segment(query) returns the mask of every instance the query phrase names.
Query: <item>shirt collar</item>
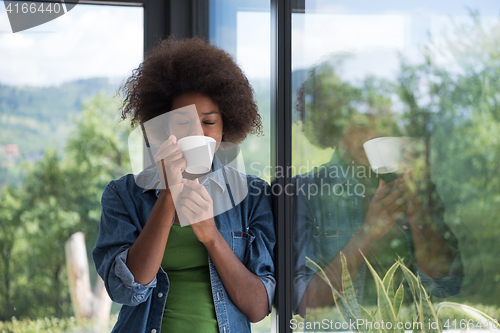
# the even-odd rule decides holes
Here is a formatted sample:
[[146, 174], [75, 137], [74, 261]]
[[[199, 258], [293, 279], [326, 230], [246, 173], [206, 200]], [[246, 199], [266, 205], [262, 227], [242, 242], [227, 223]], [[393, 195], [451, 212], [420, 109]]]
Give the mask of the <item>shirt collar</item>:
[[[200, 184], [204, 185], [206, 187], [211, 186], [209, 181], [213, 182], [219, 186], [220, 190], [224, 193], [226, 189], [226, 184], [224, 174], [224, 168], [222, 164], [216, 156], [214, 156], [211, 172], [208, 173], [198, 178]], [[161, 183], [157, 167], [153, 167], [155, 168], [148, 169], [140, 173], [149, 178], [144, 188], [143, 193], [150, 190], [156, 189], [156, 195], [159, 196]]]

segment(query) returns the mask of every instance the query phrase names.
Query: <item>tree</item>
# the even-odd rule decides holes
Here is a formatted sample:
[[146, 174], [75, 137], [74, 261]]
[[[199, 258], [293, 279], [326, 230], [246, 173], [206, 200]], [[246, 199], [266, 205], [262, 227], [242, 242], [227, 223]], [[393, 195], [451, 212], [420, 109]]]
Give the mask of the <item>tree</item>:
[[[2, 226], [0, 233], [0, 252], [8, 266], [1, 279], [3, 286], [10, 282], [12, 293], [7, 299], [11, 308], [15, 307], [17, 311], [0, 312], [7, 318], [15, 314], [17, 318], [54, 316], [63, 317], [72, 315], [71, 303], [69, 295], [64, 251], [65, 243], [75, 232], [82, 232], [86, 235], [87, 249], [93, 249], [98, 234], [100, 215], [100, 198], [105, 185], [112, 179], [117, 178], [130, 171], [127, 148], [127, 137], [131, 129], [125, 123], [117, 124], [119, 103], [112, 98], [100, 93], [84, 103], [82, 113], [73, 119], [74, 126], [65, 149], [65, 155], [61, 159], [55, 149], [47, 149], [39, 161], [27, 166], [21, 196], [14, 197], [12, 190], [6, 189], [1, 193], [0, 214]], [[14, 259], [12, 255], [12, 249], [18, 249], [19, 255]], [[19, 228], [17, 239], [15, 231]], [[7, 305], [7, 300], [1, 306]]]
[[[409, 133], [427, 138], [427, 158], [433, 180], [446, 207], [447, 221], [461, 241], [461, 253], [468, 273], [464, 285], [464, 297], [484, 303], [498, 303], [498, 283], [500, 276], [495, 255], [500, 250], [498, 246], [497, 215], [500, 198], [500, 140], [498, 135], [500, 128], [500, 23], [487, 27], [481, 20], [479, 14], [471, 12], [471, 23], [454, 24], [450, 32], [446, 34], [443, 42], [432, 42], [427, 46], [423, 63], [414, 65], [402, 64], [398, 92], [405, 109], [404, 118]], [[447, 61], [437, 62], [438, 57]]]
[[19, 234], [21, 210], [21, 200], [20, 191], [10, 186], [0, 187], [0, 225], [2, 226], [0, 229], [0, 271], [2, 275], [2, 283], [0, 286], [0, 293], [3, 301], [0, 305], [0, 320], [5, 320], [13, 313], [12, 300], [12, 282], [13, 274], [12, 270], [13, 260], [13, 251], [14, 243]]

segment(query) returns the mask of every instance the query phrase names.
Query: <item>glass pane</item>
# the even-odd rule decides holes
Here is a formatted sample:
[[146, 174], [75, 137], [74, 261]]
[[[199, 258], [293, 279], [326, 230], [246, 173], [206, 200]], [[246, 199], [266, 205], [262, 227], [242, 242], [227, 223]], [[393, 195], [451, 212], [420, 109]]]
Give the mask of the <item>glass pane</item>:
[[[242, 172], [255, 175], [269, 182], [271, 178], [270, 157], [270, 77], [270, 2], [260, 0], [248, 1], [210, 0], [210, 42], [225, 50], [235, 58], [239, 66], [243, 70], [254, 90], [254, 96], [262, 119], [263, 131], [264, 136], [251, 135], [236, 148], [240, 151], [242, 157], [237, 168]], [[263, 321], [252, 325], [252, 332], [271, 332], [271, 316], [267, 316]]]
[[245, 173], [256, 175], [269, 182], [271, 178], [270, 165], [270, 5], [269, 1], [236, 1], [214, 0], [210, 2], [210, 42], [223, 49], [235, 58], [249, 80], [254, 90], [254, 96], [262, 118], [263, 130], [263, 136], [253, 135], [249, 136], [240, 146], [244, 162]]
[[[500, 269], [496, 257], [500, 250], [496, 225], [498, 212], [500, 146], [498, 140], [500, 126], [499, 99], [499, 5], [496, 1], [465, 1], [442, 2], [360, 1], [306, 1], [304, 11], [292, 14], [293, 119], [293, 165], [295, 190], [295, 273], [294, 318], [291, 324], [293, 331], [376, 331], [393, 328], [410, 331], [437, 328], [453, 330], [479, 328], [479, 317], [470, 317], [459, 310], [464, 304], [498, 319]], [[446, 300], [458, 303], [455, 309], [445, 304], [436, 312], [440, 304]]]
[[[0, 10], [0, 272], [0, 331], [22, 331], [53, 332], [90, 331], [94, 325], [90, 317], [104, 319], [105, 327], [95, 327], [96, 331], [109, 331], [116, 318], [118, 309], [113, 306], [110, 314], [111, 300], [102, 298], [100, 315], [89, 297], [106, 295], [102, 282], [98, 280], [90, 254], [96, 242], [100, 217], [100, 197], [107, 182], [130, 172], [127, 143], [130, 124], [118, 122], [121, 101], [113, 96], [121, 83], [142, 60], [143, 48], [143, 9], [139, 7], [93, 6], [78, 4], [70, 10], [67, 4], [65, 14], [51, 21], [28, 30], [12, 33], [6, 7], [2, 4]], [[77, 298], [71, 287], [75, 285], [69, 273], [76, 263], [80, 263], [79, 290], [82, 294]], [[71, 236], [77, 246], [83, 246], [83, 251], [74, 253], [67, 265], [65, 247]], [[37, 11], [55, 10], [52, 3], [35, 3]], [[76, 232], [82, 232], [86, 241], [80, 243], [78, 236], [72, 237]]]

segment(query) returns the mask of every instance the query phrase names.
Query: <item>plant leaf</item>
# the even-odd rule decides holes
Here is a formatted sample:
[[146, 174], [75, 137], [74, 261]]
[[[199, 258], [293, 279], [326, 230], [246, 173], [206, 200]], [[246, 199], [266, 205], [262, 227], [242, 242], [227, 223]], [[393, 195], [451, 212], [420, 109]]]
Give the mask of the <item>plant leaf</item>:
[[398, 262], [395, 262], [387, 272], [384, 277], [383, 282], [384, 287], [387, 291], [388, 296], [391, 300], [394, 299], [394, 295], [393, 278], [394, 275], [396, 270], [399, 266]]
[[345, 300], [338, 292], [333, 286], [330, 281], [323, 269], [315, 262], [306, 256], [306, 266], [314, 270], [329, 286], [332, 292], [332, 297], [341, 317], [344, 322], [348, 322], [352, 316]]
[[396, 292], [394, 299], [394, 308], [397, 320], [399, 318], [400, 311], [404, 297], [404, 290], [402, 282]]
[[442, 332], [438, 325], [438, 329], [434, 329], [425, 325], [430, 320], [434, 322], [438, 320], [436, 312], [425, 289], [421, 283], [419, 277], [416, 277], [406, 266], [400, 258], [398, 261], [399, 265], [402, 270], [404, 275], [410, 286], [414, 299], [417, 309], [419, 320], [422, 324], [422, 332], [426, 332], [428, 327], [428, 332]]
[[361, 318], [361, 312], [357, 300], [354, 287], [348, 270], [346, 259], [343, 253], [340, 252], [342, 267], [342, 284], [343, 294], [346, 300], [349, 309], [352, 315], [355, 319]]
[[[363, 319], [364, 319], [366, 324], [367, 319], [368, 320], [371, 322], [375, 322], [375, 318], [374, 316], [376, 312], [376, 310], [374, 311], [372, 311], [371, 315], [366, 309], [361, 306], [360, 307]], [[368, 331], [365, 331], [368, 333], [372, 332], [372, 329], [368, 328]], [[358, 331], [365, 332], [364, 330], [360, 330]], [[365, 329], [366, 329], [366, 325], [365, 325]]]
[[[490, 327], [489, 323], [494, 324], [495, 320], [483, 312], [469, 306], [462, 304], [450, 302], [442, 302], [437, 305], [437, 313], [439, 313], [440, 309], [447, 307], [457, 310], [463, 313], [471, 318], [476, 320], [478, 322], [482, 322], [489, 324], [484, 326], [491, 332], [494, 332], [492, 325]], [[500, 326], [497, 322], [495, 330], [499, 330]]]
[[391, 329], [388, 330], [386, 325], [384, 331], [393, 332], [399, 332], [403, 333], [403, 330], [396, 327], [396, 317], [393, 306], [392, 307], [392, 302], [389, 298], [385, 289], [382, 281], [374, 269], [363, 254], [361, 253], [363, 257], [373, 276], [376, 283], [378, 304], [379, 308], [379, 316], [381, 321], [382, 319], [385, 323], [390, 321], [393, 324]]

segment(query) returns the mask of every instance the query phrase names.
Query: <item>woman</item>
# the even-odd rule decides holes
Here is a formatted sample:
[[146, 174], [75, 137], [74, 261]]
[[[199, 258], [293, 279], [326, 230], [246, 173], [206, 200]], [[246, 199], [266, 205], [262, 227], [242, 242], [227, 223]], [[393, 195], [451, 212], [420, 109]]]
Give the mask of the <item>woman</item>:
[[[190, 175], [185, 172], [186, 162], [176, 142], [184, 136], [202, 135], [214, 138], [218, 149], [221, 142], [240, 143], [248, 134], [261, 132], [261, 120], [254, 101], [252, 89], [243, 73], [227, 53], [198, 39], [178, 41], [167, 39], [160, 44], [133, 73], [122, 89], [125, 95], [122, 117], [132, 117], [132, 125], [153, 123], [168, 111], [182, 109], [194, 105], [197, 114], [196, 121], [188, 117], [181, 121], [172, 119], [164, 128], [170, 137], [161, 145], [155, 157], [157, 168], [145, 170], [135, 180], [133, 175], [127, 175], [108, 184], [103, 193], [100, 232], [93, 255], [97, 270], [112, 300], [123, 305], [113, 332], [177, 332], [181, 330], [192, 332], [250, 332], [250, 322], [260, 321], [270, 312], [275, 288], [273, 253], [275, 241], [274, 228], [269, 197], [265, 196], [267, 183], [257, 177], [244, 175], [232, 168], [223, 166], [215, 156], [211, 172], [204, 175]], [[179, 225], [179, 216], [193, 224], [183, 228]], [[242, 188], [247, 195], [236, 199]]]

